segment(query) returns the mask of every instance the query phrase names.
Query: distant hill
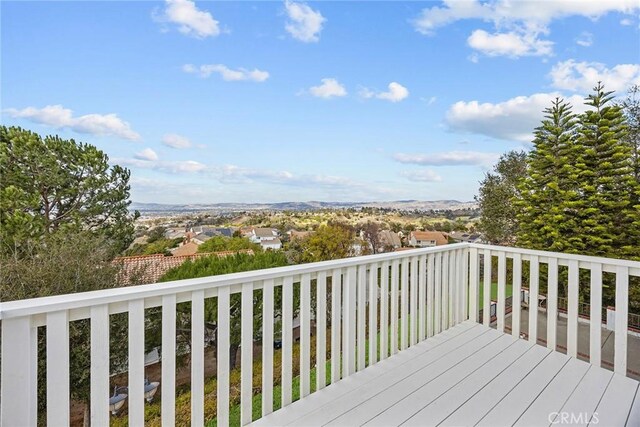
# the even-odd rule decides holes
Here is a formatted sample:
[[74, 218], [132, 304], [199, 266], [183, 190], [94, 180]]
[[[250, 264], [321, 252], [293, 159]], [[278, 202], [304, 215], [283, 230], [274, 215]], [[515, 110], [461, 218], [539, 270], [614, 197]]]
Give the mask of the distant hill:
[[470, 208], [477, 208], [477, 204], [473, 202], [462, 202], [455, 200], [422, 201], [416, 200], [402, 200], [400, 201], [378, 202], [325, 202], [319, 201], [297, 202], [259, 203], [223, 203], [201, 204], [166, 204], [133, 202], [130, 207], [131, 210], [137, 210], [144, 213], [153, 213], [208, 212], [222, 213], [244, 211], [259, 211], [263, 210], [272, 211], [310, 211], [322, 209], [336, 209], [373, 207], [391, 209], [424, 211], [433, 210], [452, 210]]

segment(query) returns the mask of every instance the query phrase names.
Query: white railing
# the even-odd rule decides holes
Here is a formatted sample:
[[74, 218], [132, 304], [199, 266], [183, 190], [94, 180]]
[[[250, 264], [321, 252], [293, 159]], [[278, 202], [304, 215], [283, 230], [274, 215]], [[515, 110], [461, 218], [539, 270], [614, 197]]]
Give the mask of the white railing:
[[[446, 329], [468, 318], [466, 296], [468, 248], [466, 244], [452, 245], [203, 278], [19, 301], [0, 303], [0, 318], [2, 322], [1, 420], [3, 426], [36, 425], [37, 415], [38, 328], [46, 327], [46, 418], [48, 426], [68, 425], [70, 420], [69, 349], [69, 323], [90, 318], [91, 329], [90, 402], [91, 424], [98, 426], [108, 425], [110, 388], [109, 353], [110, 315], [128, 312], [128, 425], [144, 425], [144, 401], [145, 309], [160, 307], [162, 311], [161, 380], [161, 416], [163, 426], [175, 423], [176, 349], [176, 304], [191, 301], [191, 393], [191, 422], [195, 427], [204, 425], [204, 347], [205, 299], [215, 298], [217, 308], [217, 425], [228, 425], [230, 404], [230, 306], [232, 295], [241, 294], [241, 343], [249, 343], [240, 347], [240, 389], [241, 425], [249, 424], [252, 416], [253, 342], [254, 292], [262, 291], [262, 416], [273, 411], [274, 324], [277, 319], [282, 322], [281, 406], [292, 403], [293, 357], [293, 321], [296, 314], [300, 322], [300, 397], [311, 392], [311, 341], [316, 340], [316, 390], [325, 387], [326, 334], [331, 333], [330, 382], [335, 382]], [[275, 295], [281, 287], [282, 307], [274, 307]], [[300, 294], [299, 306], [294, 307], [294, 290]], [[312, 310], [312, 287], [316, 293], [316, 309]], [[326, 316], [328, 304], [331, 308], [331, 319]], [[312, 318], [315, 322], [315, 334], [311, 331]]]
[[[614, 357], [614, 372], [627, 375], [629, 284], [631, 277], [640, 278], [640, 262], [506, 247], [472, 244], [470, 248], [470, 282], [479, 286], [470, 286], [470, 307], [471, 319], [487, 325], [491, 324], [491, 298], [492, 268], [497, 257], [497, 277], [496, 328], [501, 331], [505, 331], [506, 279], [508, 274], [512, 275], [512, 295], [520, 295], [524, 276], [528, 275], [529, 286], [528, 339], [534, 342], [538, 342], [538, 315], [537, 302], [540, 294], [541, 266], [546, 272], [546, 344], [549, 349], [558, 350], [557, 334], [558, 326], [559, 267], [566, 268], [567, 329], [566, 352], [570, 357], [578, 357], [578, 312], [580, 290], [588, 289], [588, 300], [590, 305], [589, 362], [597, 367], [602, 365], [601, 343], [603, 288], [603, 273], [613, 274], [609, 281], [614, 282], [616, 315]], [[522, 305], [521, 298], [513, 298], [511, 310], [511, 331], [514, 336], [520, 336]], [[483, 301], [478, 301], [480, 281], [483, 289]], [[527, 273], [523, 272], [523, 261], [529, 264]], [[482, 262], [483, 276], [481, 281], [478, 270]], [[479, 318], [479, 307], [484, 315]], [[508, 267], [507, 260], [512, 261]]]
[[[110, 315], [128, 313], [128, 425], [144, 425], [145, 309], [160, 307], [162, 311], [162, 335], [161, 410], [163, 426], [175, 424], [176, 348], [176, 305], [191, 302], [191, 425], [204, 425], [204, 401], [205, 301], [215, 301], [217, 309], [217, 425], [228, 425], [230, 408], [230, 307], [233, 295], [240, 294], [241, 338], [240, 387], [241, 425], [252, 421], [254, 296], [261, 291], [262, 321], [260, 328], [262, 343], [262, 416], [272, 412], [274, 392], [274, 332], [276, 319], [282, 323], [281, 406], [289, 405], [293, 399], [293, 324], [296, 315], [300, 322], [299, 394], [302, 398], [311, 392], [311, 347], [315, 342], [316, 391], [326, 386], [325, 366], [330, 362], [329, 384], [337, 381], [468, 319], [490, 324], [491, 278], [497, 276], [497, 329], [505, 331], [506, 279], [511, 274], [514, 295], [519, 295], [523, 277], [528, 276], [532, 302], [538, 299], [541, 267], [548, 272], [547, 345], [555, 350], [559, 266], [568, 267], [568, 354], [576, 358], [578, 303], [581, 270], [590, 270], [592, 320], [601, 317], [603, 272], [615, 274], [616, 297], [615, 372], [626, 374], [628, 289], [630, 276], [640, 276], [640, 262], [635, 262], [466, 243], [188, 280], [28, 300], [0, 303], [0, 319], [2, 323], [0, 418], [1, 426], [36, 425], [37, 415], [38, 328], [46, 328], [47, 425], [69, 425], [70, 413], [69, 354], [69, 323], [90, 318], [91, 366], [91, 425], [101, 426], [109, 424], [109, 333]], [[600, 322], [591, 322], [591, 363], [600, 366]], [[515, 298], [511, 313], [512, 334], [520, 336], [521, 298]], [[529, 310], [529, 339], [537, 340], [537, 310]], [[492, 258], [497, 258], [498, 274], [492, 275]], [[275, 307], [276, 295], [281, 296], [282, 306]], [[327, 333], [332, 354], [327, 359]], [[478, 302], [481, 281], [484, 299]], [[299, 295], [299, 304], [294, 305], [294, 292]], [[523, 273], [523, 262], [530, 264]], [[485, 270], [480, 278], [480, 264]], [[477, 315], [482, 307], [483, 319]]]

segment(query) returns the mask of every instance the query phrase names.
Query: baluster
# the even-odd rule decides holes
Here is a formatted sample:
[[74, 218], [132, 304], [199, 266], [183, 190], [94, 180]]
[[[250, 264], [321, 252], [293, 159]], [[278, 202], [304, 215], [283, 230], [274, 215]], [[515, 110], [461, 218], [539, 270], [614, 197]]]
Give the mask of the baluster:
[[430, 337], [434, 335], [434, 309], [435, 295], [434, 297], [435, 287], [434, 283], [435, 277], [435, 254], [429, 254], [427, 260], [427, 294], [426, 315], [427, 319], [426, 323], [427, 333], [427, 337]]
[[342, 290], [341, 281], [342, 275], [340, 269], [335, 269], [332, 271], [331, 292], [331, 305], [332, 307], [331, 312], [332, 316], [331, 327], [331, 384], [337, 382], [340, 378], [341, 353], [340, 349], [341, 339], [341, 306]]
[[496, 313], [497, 317], [497, 330], [504, 333], [505, 319], [506, 288], [506, 253], [502, 251], [498, 253], [498, 274], [497, 307]]
[[438, 252], [435, 256], [435, 266], [434, 299], [434, 334], [439, 334], [442, 330], [442, 298], [441, 296], [443, 287], [442, 284], [442, 253]]
[[558, 285], [558, 258], [550, 258], [548, 264], [548, 284], [547, 307], [547, 348], [555, 351], [557, 345], [556, 341], [557, 335], [557, 307]]
[[356, 324], [356, 290], [357, 286], [356, 275], [357, 271], [356, 267], [349, 267], [346, 273], [346, 277], [344, 285], [343, 302], [343, 307], [344, 311], [343, 318], [343, 378], [348, 376], [354, 373], [356, 369], [356, 336], [355, 332]]
[[311, 309], [311, 280], [309, 274], [303, 274], [301, 279], [300, 298], [300, 375], [300, 397], [306, 397], [310, 392], [310, 353], [311, 329], [310, 325]]
[[626, 377], [627, 367], [628, 311], [628, 297], [629, 271], [628, 267], [618, 266], [616, 270], [615, 312], [615, 338], [614, 361], [614, 372]]
[[252, 385], [253, 375], [253, 319], [254, 315], [253, 310], [253, 283], [245, 283], [242, 285], [241, 298], [241, 382], [240, 407], [240, 425], [248, 425], [252, 420], [252, 393], [253, 389]]
[[357, 284], [357, 326], [356, 324], [357, 332], [357, 371], [361, 370], [365, 368], [366, 355], [365, 350], [366, 346], [365, 342], [366, 322], [366, 311], [367, 305], [366, 298], [366, 288], [367, 280], [366, 273], [366, 265], [358, 265]]
[[145, 355], [145, 307], [143, 299], [129, 301], [128, 308], [128, 329], [129, 361], [128, 384], [129, 395], [127, 403], [128, 407], [129, 425], [134, 426], [139, 426], [144, 425], [144, 420], [145, 416], [144, 411], [144, 385], [145, 373], [144, 369]]
[[91, 420], [92, 425], [109, 425], [109, 388], [110, 360], [109, 356], [110, 352], [109, 337], [110, 329], [108, 305], [91, 306], [90, 313], [91, 318], [90, 322], [91, 336], [90, 342], [91, 346], [90, 400]]
[[162, 426], [171, 426], [175, 425], [175, 373], [176, 327], [176, 294], [171, 294], [162, 296], [162, 363], [161, 370], [162, 380], [161, 385], [162, 389], [161, 412], [161, 418]]
[[601, 367], [601, 341], [602, 319], [602, 265], [598, 263], [591, 263], [590, 292], [590, 363], [597, 367]]
[[577, 357], [578, 337], [578, 316], [579, 282], [579, 270], [578, 261], [574, 260], [570, 260], [569, 263], [568, 279], [567, 326], [567, 355], [573, 357]]
[[484, 249], [484, 272], [483, 295], [483, 325], [488, 326], [490, 325], [491, 317], [490, 311], [491, 301], [491, 282], [492, 276], [491, 272], [492, 268], [492, 258], [491, 253], [489, 249]]
[[377, 324], [377, 305], [378, 297], [377, 293], [378, 289], [378, 265], [376, 263], [369, 265], [369, 365], [375, 364], [377, 361], [377, 333], [378, 329]]
[[418, 337], [417, 331], [418, 327], [418, 282], [419, 284], [418, 275], [418, 257], [412, 257], [410, 267], [410, 345], [416, 345]]
[[191, 425], [195, 427], [204, 425], [204, 341], [205, 337], [204, 308], [204, 290], [192, 291], [191, 320], [192, 325], [191, 366]]
[[409, 261], [407, 257], [402, 260], [401, 271], [400, 296], [400, 310], [401, 308], [400, 317], [400, 346], [401, 350], [405, 350], [407, 348], [408, 334], [408, 298], [409, 276]]
[[230, 359], [230, 288], [226, 286], [218, 289], [217, 328], [217, 421], [217, 426], [225, 426], [229, 425], [229, 381]]
[[391, 287], [390, 310], [390, 316], [391, 320], [390, 325], [391, 330], [390, 339], [390, 351], [391, 355], [397, 354], [398, 348], [398, 297], [398, 286], [399, 264], [399, 260], [395, 259], [392, 261], [391, 272]]
[[512, 303], [512, 335], [518, 339], [520, 335], [521, 323], [521, 300], [522, 278], [522, 259], [520, 254], [516, 253], [513, 256], [513, 270]]
[[326, 383], [326, 297], [326, 282], [327, 275], [326, 271], [318, 272], [316, 283], [316, 304], [317, 308], [316, 321], [316, 389], [319, 390], [325, 387]]
[[293, 341], [292, 337], [293, 317], [293, 277], [289, 276], [284, 278], [282, 288], [282, 366], [282, 408], [292, 402], [292, 351]]
[[66, 310], [46, 313], [47, 335], [46, 333], [47, 356], [46, 362], [47, 370], [47, 425], [52, 426], [61, 425], [69, 425], [70, 420], [69, 405], [70, 394], [69, 393], [69, 324], [68, 313]]
[[479, 322], [479, 277], [478, 248], [470, 248], [469, 254], [469, 319], [476, 322]]
[[380, 360], [383, 360], [387, 358], [389, 353], [389, 344], [388, 339], [389, 329], [388, 325], [389, 319], [389, 269], [390, 265], [388, 261], [382, 263], [381, 272], [381, 287], [380, 310]]
[[442, 256], [442, 291], [441, 296], [442, 300], [441, 311], [441, 324], [443, 330], [447, 330], [450, 325], [449, 319], [450, 311], [449, 307], [450, 299], [450, 273], [449, 252], [444, 252]]
[[426, 338], [426, 280], [427, 269], [426, 265], [427, 257], [426, 255], [421, 255], [419, 262], [418, 287], [418, 328], [419, 340], [422, 341]]
[[530, 258], [530, 276], [529, 299], [529, 340], [535, 344], [537, 343], [537, 334], [538, 312], [539, 281], [539, 259], [537, 255], [532, 255]]
[[262, 417], [270, 414], [273, 410], [273, 375], [274, 371], [273, 367], [274, 341], [273, 337], [274, 333], [274, 282], [272, 279], [264, 281], [263, 286], [263, 310], [262, 347]]

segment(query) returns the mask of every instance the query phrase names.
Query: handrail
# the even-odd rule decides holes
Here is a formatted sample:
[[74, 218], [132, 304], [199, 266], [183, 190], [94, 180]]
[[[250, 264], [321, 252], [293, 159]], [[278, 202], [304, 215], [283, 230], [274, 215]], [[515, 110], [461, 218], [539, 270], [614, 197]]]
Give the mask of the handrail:
[[468, 243], [469, 247], [481, 250], [487, 250], [511, 254], [517, 254], [529, 256], [537, 256], [541, 258], [557, 258], [566, 261], [573, 260], [588, 263], [598, 263], [611, 266], [627, 267], [631, 269], [631, 274], [635, 276], [640, 276], [640, 261], [626, 260], [622, 259], [584, 255], [528, 249], [516, 247], [501, 246], [473, 243]]

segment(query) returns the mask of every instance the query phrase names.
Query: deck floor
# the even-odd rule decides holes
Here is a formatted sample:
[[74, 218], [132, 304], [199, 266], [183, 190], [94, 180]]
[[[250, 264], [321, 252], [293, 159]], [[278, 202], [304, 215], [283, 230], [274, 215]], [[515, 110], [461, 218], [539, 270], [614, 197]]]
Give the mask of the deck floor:
[[280, 426], [284, 425], [307, 426], [399, 426], [513, 426], [588, 425], [613, 426], [640, 426], [640, 393], [637, 381], [511, 336], [473, 322], [467, 321], [306, 397], [255, 422], [253, 426]]

